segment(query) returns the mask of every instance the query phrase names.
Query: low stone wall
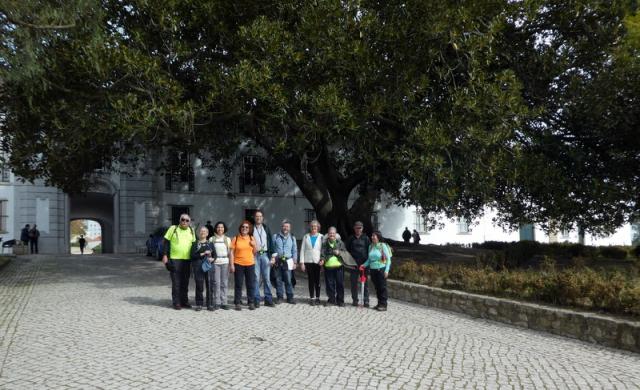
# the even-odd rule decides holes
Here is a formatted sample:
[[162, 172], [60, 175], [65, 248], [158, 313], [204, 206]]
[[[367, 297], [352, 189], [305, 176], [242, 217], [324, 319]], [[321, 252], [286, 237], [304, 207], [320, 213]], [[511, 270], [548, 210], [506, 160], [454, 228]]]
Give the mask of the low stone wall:
[[[393, 280], [388, 280], [388, 287], [389, 297], [404, 301], [462, 313], [475, 317], [484, 318], [517, 326], [544, 331], [559, 335], [578, 339], [605, 346], [623, 349], [640, 353], [640, 322], [624, 320], [592, 313], [588, 313], [518, 301], [437, 288], [411, 283]], [[370, 289], [371, 296], [375, 296], [375, 290]]]

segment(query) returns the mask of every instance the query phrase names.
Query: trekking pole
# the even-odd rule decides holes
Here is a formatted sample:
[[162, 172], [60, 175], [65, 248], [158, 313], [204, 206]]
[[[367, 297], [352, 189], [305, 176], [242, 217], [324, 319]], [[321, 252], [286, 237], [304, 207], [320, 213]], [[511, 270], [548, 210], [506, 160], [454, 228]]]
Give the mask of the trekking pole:
[[362, 308], [364, 304], [365, 285], [367, 280], [366, 274], [366, 270], [364, 267], [360, 267], [362, 268], [359, 268], [359, 276], [360, 298], [358, 302], [358, 307]]

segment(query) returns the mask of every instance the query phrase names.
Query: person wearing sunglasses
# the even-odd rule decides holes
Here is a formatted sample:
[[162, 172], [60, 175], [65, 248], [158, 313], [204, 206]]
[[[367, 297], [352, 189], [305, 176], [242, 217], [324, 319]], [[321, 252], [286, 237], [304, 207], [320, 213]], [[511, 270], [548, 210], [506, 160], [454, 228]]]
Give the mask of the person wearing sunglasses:
[[230, 272], [234, 274], [234, 298], [235, 310], [241, 310], [241, 301], [243, 282], [246, 282], [246, 293], [249, 310], [255, 310], [255, 302], [254, 304], [255, 294], [254, 290], [255, 284], [255, 261], [254, 257], [258, 250], [256, 241], [253, 236], [252, 225], [250, 222], [245, 220], [239, 225], [239, 234], [235, 236], [231, 243], [230, 249], [233, 253], [233, 262], [230, 266]]
[[164, 236], [163, 254], [162, 261], [165, 266], [169, 270], [172, 284], [172, 300], [173, 308], [177, 310], [184, 308], [192, 308], [188, 301], [188, 287], [191, 270], [191, 249], [193, 244], [196, 240], [195, 232], [190, 225], [191, 220], [188, 214], [181, 214], [179, 225], [172, 225], [166, 232]]

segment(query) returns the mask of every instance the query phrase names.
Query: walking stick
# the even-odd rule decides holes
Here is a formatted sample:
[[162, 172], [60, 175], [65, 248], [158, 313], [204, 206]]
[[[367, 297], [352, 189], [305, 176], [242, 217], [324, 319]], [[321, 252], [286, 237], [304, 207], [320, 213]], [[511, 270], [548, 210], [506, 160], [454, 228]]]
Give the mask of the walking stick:
[[358, 307], [362, 308], [364, 304], [364, 295], [366, 280], [367, 282], [366, 270], [362, 265], [359, 269], [359, 276], [360, 298], [358, 302]]

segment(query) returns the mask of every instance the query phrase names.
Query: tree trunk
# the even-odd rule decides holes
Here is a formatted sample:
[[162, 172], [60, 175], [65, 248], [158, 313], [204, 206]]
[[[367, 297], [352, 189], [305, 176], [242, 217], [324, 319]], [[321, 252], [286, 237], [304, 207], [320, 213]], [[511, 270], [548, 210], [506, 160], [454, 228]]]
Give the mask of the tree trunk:
[[294, 181], [315, 210], [317, 219], [322, 226], [320, 231], [325, 232], [333, 225], [344, 240], [353, 233], [353, 222], [362, 221], [367, 234], [372, 233], [371, 215], [379, 192], [371, 188], [365, 188], [349, 209], [349, 196], [352, 190], [364, 180], [364, 175], [360, 181], [358, 176], [340, 177], [339, 173], [331, 168], [326, 161], [308, 166], [308, 174], [300, 169], [299, 161], [294, 160], [284, 164], [280, 164]]

